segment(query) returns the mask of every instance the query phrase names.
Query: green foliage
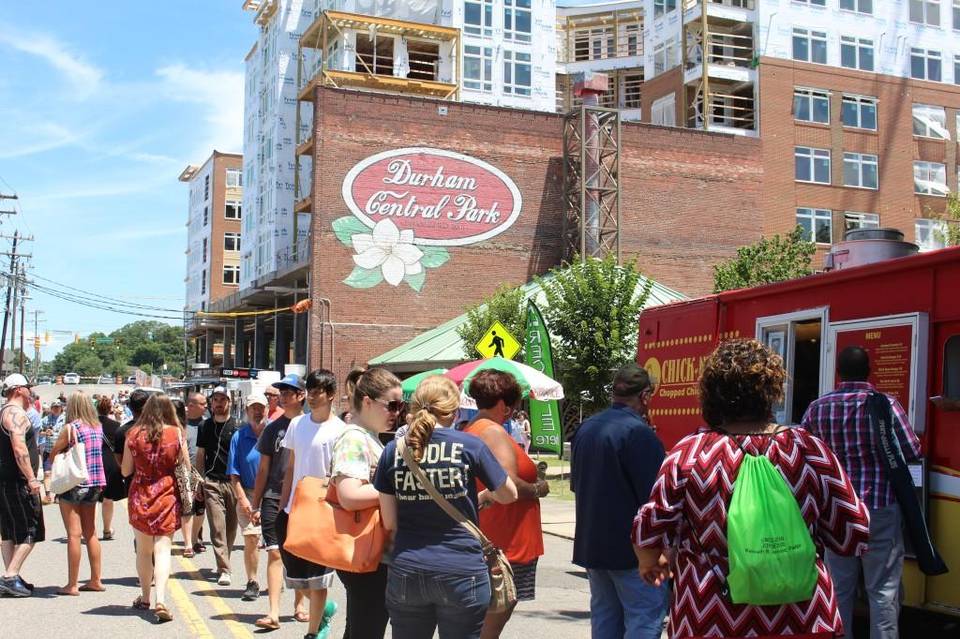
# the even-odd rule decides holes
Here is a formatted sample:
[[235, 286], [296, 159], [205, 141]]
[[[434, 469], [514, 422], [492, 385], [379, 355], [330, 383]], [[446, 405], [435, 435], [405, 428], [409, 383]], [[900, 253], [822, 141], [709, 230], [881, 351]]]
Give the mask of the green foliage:
[[[480, 356], [474, 349], [475, 344], [479, 341], [494, 322], [499, 320], [522, 344], [525, 327], [525, 302], [523, 293], [520, 288], [502, 284], [489, 299], [467, 310], [467, 321], [458, 328], [458, 334], [463, 341], [465, 358], [475, 359]], [[522, 360], [522, 347], [514, 359], [518, 361]]]
[[615, 371], [624, 364], [634, 359], [638, 335], [638, 316], [650, 293], [653, 282], [647, 278], [644, 283], [634, 261], [619, 266], [613, 256], [602, 260], [588, 259], [552, 271], [553, 277], [537, 279], [546, 294], [547, 304], [542, 310], [555, 345], [556, 369], [567, 399], [582, 398], [585, 415], [609, 405], [610, 385]]
[[933, 211], [927, 207], [927, 217], [940, 220], [944, 222], [944, 226], [942, 230], [934, 230], [934, 235], [936, 239], [942, 242], [947, 247], [960, 245], [960, 193], [955, 191], [948, 194], [945, 205], [945, 209], [943, 213], [938, 213]]
[[[163, 365], [167, 364], [167, 373], [178, 377], [183, 371], [184, 349], [182, 326], [174, 326], [155, 321], [143, 320], [128, 324], [110, 333], [95, 332], [77, 342], [66, 345], [43, 372], [47, 374], [61, 374], [74, 371], [84, 376], [95, 376], [106, 373], [116, 376], [126, 376], [132, 366], [151, 371], [163, 371]], [[97, 338], [111, 338], [111, 343], [97, 343]]]
[[763, 238], [753, 245], [739, 248], [735, 258], [714, 267], [715, 282], [714, 291], [719, 292], [732, 289], [753, 287], [759, 285], [802, 277], [813, 273], [811, 265], [816, 248], [814, 243], [805, 239], [803, 227], [797, 226], [790, 234], [783, 236], [775, 235], [771, 238]]

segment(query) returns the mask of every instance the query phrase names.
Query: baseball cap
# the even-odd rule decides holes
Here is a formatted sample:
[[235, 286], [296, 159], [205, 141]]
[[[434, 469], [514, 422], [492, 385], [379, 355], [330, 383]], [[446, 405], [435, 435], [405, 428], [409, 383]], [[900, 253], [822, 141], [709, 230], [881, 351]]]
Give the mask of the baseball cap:
[[50, 406], [51, 408], [56, 407], [62, 407], [62, 403], [58, 400], [55, 400], [51, 402]]
[[284, 388], [290, 388], [302, 391], [305, 389], [304, 383], [301, 377], [295, 373], [291, 373], [282, 378], [281, 380], [272, 384], [272, 386], [279, 389]]
[[635, 363], [631, 362], [621, 367], [617, 372], [613, 381], [613, 391], [614, 395], [622, 397], [628, 397], [640, 394], [652, 386], [652, 381], [648, 372], [642, 367]]
[[229, 399], [230, 398], [229, 394], [227, 390], [224, 386], [216, 386], [212, 391], [210, 395], [211, 397], [218, 394], [222, 394]]
[[254, 404], [259, 404], [263, 406], [267, 406], [267, 401], [265, 396], [261, 394], [252, 394], [248, 396], [245, 402], [245, 406], [249, 407]]
[[18, 387], [30, 387], [31, 385], [26, 378], [26, 377], [18, 373], [12, 373], [5, 378], [3, 382], [3, 392], [5, 393], [11, 389]]

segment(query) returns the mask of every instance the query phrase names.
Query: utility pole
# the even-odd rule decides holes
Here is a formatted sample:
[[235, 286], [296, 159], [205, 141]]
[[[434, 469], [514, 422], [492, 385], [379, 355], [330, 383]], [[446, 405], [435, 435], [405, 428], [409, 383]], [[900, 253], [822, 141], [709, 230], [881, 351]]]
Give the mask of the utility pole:
[[[5, 344], [10, 311], [11, 296], [14, 282], [9, 279], [7, 288], [2, 331], [2, 336], [0, 336], [0, 370], [4, 369], [4, 344]], [[14, 231], [12, 250], [10, 254], [10, 271], [11, 277], [13, 277], [18, 243], [18, 231]]]
[[33, 257], [28, 254], [18, 254], [17, 251], [19, 242], [33, 240], [32, 236], [28, 237], [21, 236], [15, 229], [13, 236], [9, 236], [0, 234], [0, 238], [7, 238], [13, 241], [11, 252], [0, 252], [0, 255], [6, 255], [10, 257], [10, 271], [7, 277], [8, 281], [2, 331], [0, 331], [0, 369], [4, 369], [5, 357], [5, 347], [8, 324], [12, 319], [10, 335], [11, 336], [10, 345], [11, 354], [13, 353], [15, 344], [14, 337], [16, 326], [16, 300], [17, 290], [19, 285], [18, 258]]
[[[9, 195], [0, 193], [0, 201], [5, 200], [18, 200], [18, 196], [15, 194]], [[12, 215], [16, 214], [16, 210], [0, 210], [0, 215]]]
[[23, 284], [21, 284], [20, 309], [20, 352], [18, 372], [23, 375], [25, 367], [25, 354], [24, 350], [25, 346], [24, 342], [25, 334], [25, 305], [27, 298], [25, 288], [23, 288]]
[[39, 377], [40, 364], [41, 356], [41, 339], [39, 335], [39, 316], [43, 311], [36, 309], [33, 310], [34, 318], [35, 333], [34, 342], [35, 359], [34, 362], [34, 383]]

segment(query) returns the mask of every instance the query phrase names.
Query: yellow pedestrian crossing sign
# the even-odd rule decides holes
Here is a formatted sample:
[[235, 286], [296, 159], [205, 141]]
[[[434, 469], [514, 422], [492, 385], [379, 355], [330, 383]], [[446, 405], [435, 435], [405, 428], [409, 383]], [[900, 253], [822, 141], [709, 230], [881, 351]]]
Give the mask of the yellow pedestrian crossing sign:
[[491, 358], [497, 356], [503, 357], [506, 359], [511, 359], [519, 352], [521, 345], [517, 339], [511, 334], [501, 322], [495, 321], [475, 346], [476, 351], [484, 358]]

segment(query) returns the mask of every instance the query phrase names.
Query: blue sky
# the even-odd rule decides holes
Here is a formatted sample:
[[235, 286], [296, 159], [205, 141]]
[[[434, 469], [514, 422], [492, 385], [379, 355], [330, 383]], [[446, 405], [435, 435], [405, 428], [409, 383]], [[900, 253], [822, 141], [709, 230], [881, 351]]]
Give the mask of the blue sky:
[[[19, 215], [0, 219], [0, 233], [10, 235], [16, 229], [36, 237], [25, 249], [33, 254], [34, 275], [98, 294], [173, 309], [183, 308], [187, 190], [176, 178], [188, 163], [202, 163], [213, 149], [240, 152], [242, 137], [243, 59], [257, 36], [250, 14], [241, 11], [242, 0], [171, 0], [161, 3], [115, 0], [100, 2], [4, 2], [0, 29], [0, 193], [17, 192]], [[96, 330], [108, 331], [140, 318], [86, 308], [34, 291], [26, 309], [44, 310], [45, 328], [86, 334]], [[59, 335], [44, 356], [51, 356], [73, 337]], [[0, 209], [9, 209], [10, 201], [0, 201]], [[9, 241], [0, 240], [5, 252]]]

